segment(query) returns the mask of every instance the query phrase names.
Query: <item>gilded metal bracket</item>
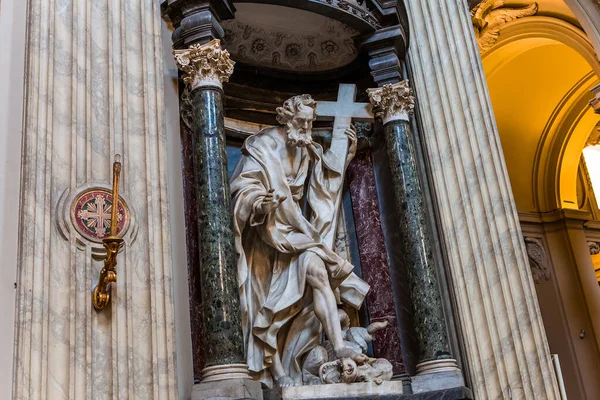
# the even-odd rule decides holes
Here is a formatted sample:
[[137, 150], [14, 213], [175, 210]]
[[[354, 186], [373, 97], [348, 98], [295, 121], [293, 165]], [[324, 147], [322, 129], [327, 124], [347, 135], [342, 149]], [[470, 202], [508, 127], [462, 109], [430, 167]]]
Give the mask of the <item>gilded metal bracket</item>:
[[103, 267], [100, 274], [98, 283], [93, 291], [92, 298], [93, 307], [98, 311], [102, 311], [110, 302], [111, 296], [111, 283], [116, 283], [117, 275], [116, 270], [117, 260], [117, 256], [124, 243], [124, 239], [117, 235], [117, 228], [118, 222], [117, 218], [119, 198], [119, 186], [121, 166], [120, 159], [120, 155], [116, 155], [113, 167], [113, 190], [111, 216], [111, 224], [110, 235], [102, 240], [107, 252]]
[[101, 270], [98, 285], [94, 288], [92, 301], [95, 309], [99, 311], [103, 310], [109, 303], [111, 298], [110, 294], [110, 283], [116, 282], [117, 276], [116, 271], [117, 259], [117, 255], [124, 243], [123, 238], [116, 236], [110, 236], [102, 240], [107, 251], [107, 255], [104, 261], [104, 266]]

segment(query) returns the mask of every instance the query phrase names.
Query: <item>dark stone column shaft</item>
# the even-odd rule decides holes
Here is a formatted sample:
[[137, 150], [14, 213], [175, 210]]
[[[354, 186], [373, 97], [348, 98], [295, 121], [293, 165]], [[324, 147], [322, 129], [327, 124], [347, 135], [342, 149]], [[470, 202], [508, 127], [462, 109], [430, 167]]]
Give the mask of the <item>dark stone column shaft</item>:
[[194, 164], [193, 129], [193, 105], [190, 98], [189, 90], [182, 84], [180, 88], [180, 131], [185, 217], [186, 245], [188, 279], [190, 326], [191, 330], [193, 367], [195, 380], [200, 380], [204, 366], [203, 336], [202, 332], [203, 324], [202, 320], [201, 281], [200, 260], [198, 247], [199, 243], [196, 195], [196, 180]]
[[397, 119], [386, 122], [383, 128], [392, 177], [394, 191], [401, 231], [403, 260], [407, 267], [409, 284], [413, 306], [413, 315], [419, 348], [419, 363], [449, 357], [449, 347], [436, 270], [431, 245], [432, 238], [428, 223], [422, 189], [420, 184], [409, 122], [401, 119]]
[[245, 364], [241, 323], [236, 261], [227, 169], [223, 109], [223, 90], [215, 86], [200, 86], [192, 91], [190, 96], [194, 109], [192, 141], [193, 145], [196, 182], [196, 194], [198, 222], [202, 309], [203, 309], [203, 339], [205, 363], [206, 367], [227, 364]]

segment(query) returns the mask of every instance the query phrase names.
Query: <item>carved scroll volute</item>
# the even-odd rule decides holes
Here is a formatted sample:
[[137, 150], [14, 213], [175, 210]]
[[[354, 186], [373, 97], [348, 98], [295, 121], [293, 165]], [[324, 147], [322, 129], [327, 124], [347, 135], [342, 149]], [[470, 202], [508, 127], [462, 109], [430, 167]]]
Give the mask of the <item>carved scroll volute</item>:
[[519, 18], [536, 15], [538, 8], [538, 4], [534, 2], [525, 7], [515, 8], [504, 7], [506, 0], [485, 0], [471, 10], [472, 21], [480, 53], [483, 53], [495, 45], [500, 33], [501, 28], [508, 23]]
[[542, 278], [547, 281], [550, 279], [550, 272], [547, 255], [541, 239], [532, 237], [525, 237], [524, 239], [531, 270], [533, 278], [536, 284], [540, 283]]

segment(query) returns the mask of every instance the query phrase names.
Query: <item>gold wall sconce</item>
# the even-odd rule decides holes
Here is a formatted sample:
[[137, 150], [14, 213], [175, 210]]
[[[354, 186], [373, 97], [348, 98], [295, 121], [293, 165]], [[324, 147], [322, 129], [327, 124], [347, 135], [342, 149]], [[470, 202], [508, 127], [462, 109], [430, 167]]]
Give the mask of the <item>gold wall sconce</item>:
[[119, 185], [121, 168], [120, 155], [116, 155], [113, 167], [113, 183], [110, 234], [102, 240], [106, 251], [106, 256], [104, 260], [104, 265], [100, 273], [98, 284], [93, 290], [92, 297], [92, 302], [94, 307], [97, 311], [101, 311], [110, 303], [111, 295], [111, 282], [116, 284], [117, 276], [116, 268], [117, 262], [117, 256], [124, 244], [124, 239], [117, 235], [118, 218], [117, 217], [119, 202]]

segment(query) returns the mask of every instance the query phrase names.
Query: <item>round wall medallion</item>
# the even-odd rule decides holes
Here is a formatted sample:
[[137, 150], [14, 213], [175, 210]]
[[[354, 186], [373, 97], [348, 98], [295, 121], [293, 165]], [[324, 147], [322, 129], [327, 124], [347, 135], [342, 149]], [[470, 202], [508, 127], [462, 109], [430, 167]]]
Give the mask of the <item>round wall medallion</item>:
[[[94, 242], [101, 242], [106, 237], [110, 235], [111, 216], [113, 200], [111, 191], [103, 188], [96, 187], [85, 190], [74, 199], [70, 209], [71, 222], [79, 233], [85, 238]], [[128, 207], [123, 198], [119, 196], [117, 235], [122, 237], [127, 230], [130, 220], [130, 212]]]

